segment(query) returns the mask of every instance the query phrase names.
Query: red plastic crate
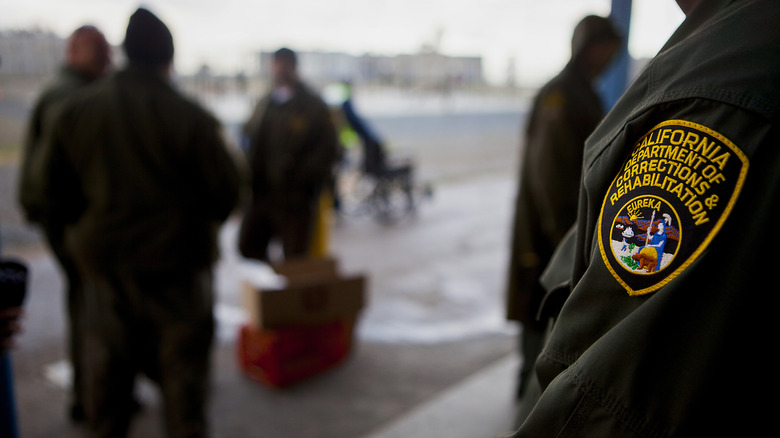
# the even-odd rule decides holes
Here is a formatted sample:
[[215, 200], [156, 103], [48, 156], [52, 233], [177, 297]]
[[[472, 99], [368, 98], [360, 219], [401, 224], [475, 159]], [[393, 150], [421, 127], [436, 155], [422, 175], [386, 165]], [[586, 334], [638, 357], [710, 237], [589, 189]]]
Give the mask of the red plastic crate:
[[321, 373], [340, 363], [348, 354], [351, 348], [353, 333], [354, 320], [350, 319], [318, 324], [270, 329], [259, 328], [247, 323], [241, 327], [237, 344], [238, 352], [238, 361], [243, 372], [253, 379], [272, 387], [281, 388]]

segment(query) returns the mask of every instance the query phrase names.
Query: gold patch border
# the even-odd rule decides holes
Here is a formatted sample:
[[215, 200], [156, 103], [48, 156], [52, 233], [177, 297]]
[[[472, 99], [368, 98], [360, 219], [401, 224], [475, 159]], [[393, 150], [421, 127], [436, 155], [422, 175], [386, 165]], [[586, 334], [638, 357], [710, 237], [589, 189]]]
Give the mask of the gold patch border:
[[611, 189], [620, 175], [620, 171], [611, 182], [603, 200], [598, 223], [598, 239], [600, 252], [606, 267], [619, 284], [627, 291], [630, 296], [638, 296], [645, 295], [658, 290], [670, 282], [696, 261], [705, 250], [720, 230], [723, 224], [730, 214], [742, 189], [749, 167], [749, 161], [746, 155], [730, 140], [718, 132], [699, 124], [679, 119], [673, 119], [658, 124], [642, 135], [634, 146], [653, 131], [666, 126], [674, 125], [695, 129], [705, 133], [719, 140], [738, 156], [743, 164], [737, 182], [727, 205], [714, 227], [694, 252], [678, 268], [667, 275], [657, 283], [644, 289], [634, 290], [616, 273], [607, 257], [603, 242], [602, 229], [605, 207]]

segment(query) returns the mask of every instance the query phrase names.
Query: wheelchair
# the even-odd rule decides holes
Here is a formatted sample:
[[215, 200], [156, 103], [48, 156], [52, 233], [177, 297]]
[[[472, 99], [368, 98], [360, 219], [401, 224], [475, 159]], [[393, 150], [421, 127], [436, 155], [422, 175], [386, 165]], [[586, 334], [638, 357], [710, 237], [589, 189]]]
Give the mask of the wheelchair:
[[385, 225], [393, 225], [416, 212], [418, 200], [432, 196], [432, 191], [429, 186], [419, 186], [415, 183], [414, 164], [410, 159], [389, 160], [381, 146], [377, 142], [367, 141], [362, 149], [362, 161], [354, 151], [348, 151], [336, 178], [336, 187], [338, 199], [337, 210], [346, 217], [371, 216], [379, 223]]

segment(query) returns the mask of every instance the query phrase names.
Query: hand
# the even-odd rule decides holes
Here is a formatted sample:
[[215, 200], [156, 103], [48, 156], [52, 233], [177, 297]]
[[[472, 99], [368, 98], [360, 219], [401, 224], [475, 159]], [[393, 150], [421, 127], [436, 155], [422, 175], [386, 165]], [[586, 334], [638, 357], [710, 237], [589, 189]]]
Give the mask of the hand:
[[22, 307], [12, 307], [0, 310], [0, 353], [4, 353], [8, 350], [14, 348], [16, 345], [16, 336], [21, 330], [21, 320], [23, 313]]

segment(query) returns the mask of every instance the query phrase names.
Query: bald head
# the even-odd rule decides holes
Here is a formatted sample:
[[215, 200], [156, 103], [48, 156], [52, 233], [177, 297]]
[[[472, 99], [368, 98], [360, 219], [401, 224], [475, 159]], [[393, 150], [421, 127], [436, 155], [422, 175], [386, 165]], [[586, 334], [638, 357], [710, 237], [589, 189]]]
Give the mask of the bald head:
[[107, 72], [111, 62], [110, 51], [110, 47], [103, 34], [95, 26], [83, 26], [74, 31], [68, 40], [66, 54], [66, 62], [68, 66], [91, 79], [96, 79], [102, 76]]

